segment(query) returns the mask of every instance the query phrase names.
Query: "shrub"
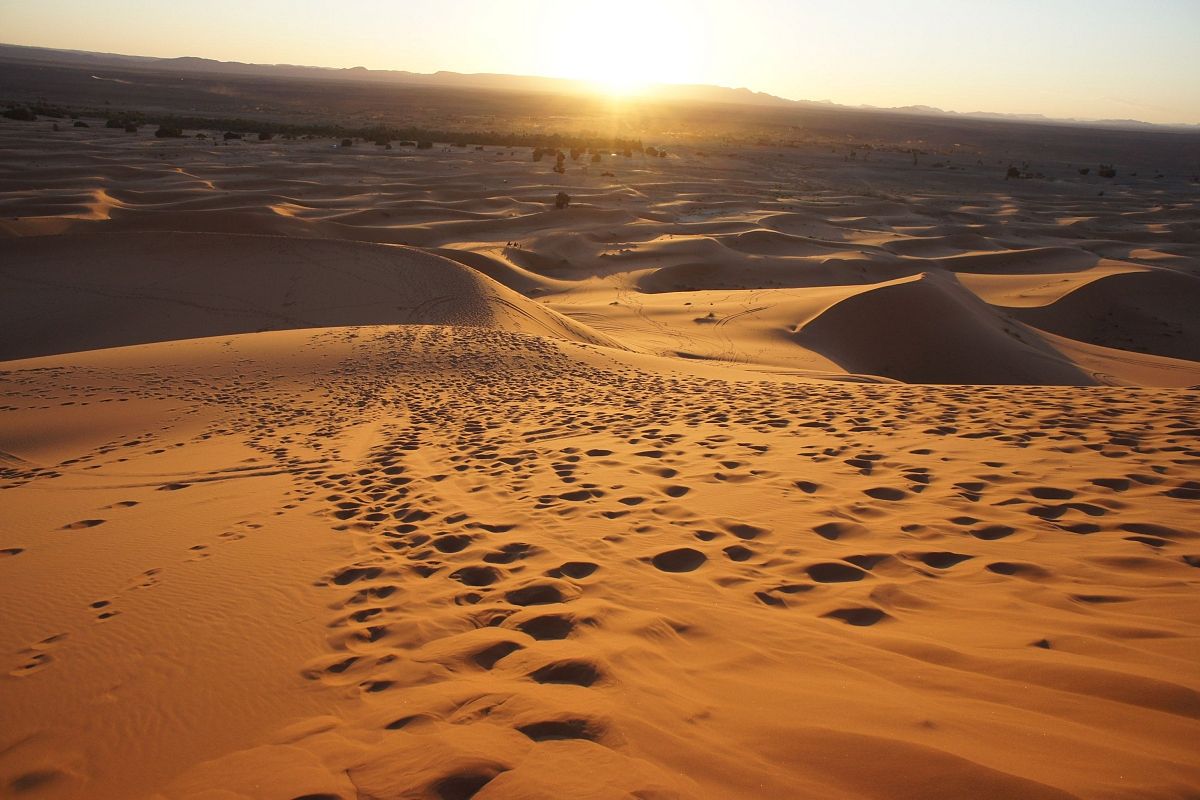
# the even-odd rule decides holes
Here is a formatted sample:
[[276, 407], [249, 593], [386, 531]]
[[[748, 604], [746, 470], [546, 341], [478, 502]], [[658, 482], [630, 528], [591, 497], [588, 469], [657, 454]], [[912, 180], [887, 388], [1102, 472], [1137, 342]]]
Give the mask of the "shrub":
[[207, 134], [203, 132], [197, 132], [194, 137], [199, 140], [204, 140], [208, 138]]
[[1021, 173], [1019, 169], [1015, 166], [1010, 166], [1007, 171], [1006, 175], [1006, 179], [1015, 179], [1020, 178]]
[[129, 133], [137, 133], [139, 129], [137, 125], [133, 123], [129, 123], [124, 126], [124, 132]]
[[35, 121], [37, 117], [29, 108], [22, 107], [8, 108], [3, 113], [3, 117], [14, 120], [21, 121]]
[[56, 132], [61, 130], [60, 125], [56, 122], [52, 124], [52, 130]]
[[73, 127], [80, 128], [88, 128], [91, 126], [82, 120], [73, 122]]
[[1089, 174], [1090, 172], [1090, 168], [1080, 168], [1078, 171], [1080, 175], [1085, 176]]
[[353, 146], [353, 140], [348, 138], [341, 139], [340, 148], [349, 148]]
[[1097, 174], [1103, 178], [1115, 178], [1117, 174], [1114, 166], [1101, 164], [1099, 167]]
[[156, 130], [155, 135], [158, 138], [180, 138], [183, 136], [183, 132], [180, 128], [163, 125]]
[[223, 139], [227, 141], [230, 140], [240, 140], [243, 138], [241, 134], [229, 131], [228, 131], [223, 134]]
[[564, 209], [568, 207], [570, 203], [570, 196], [564, 192], [559, 192], [555, 198], [555, 209]]
[[543, 149], [539, 147], [534, 149], [532, 153], [532, 160], [535, 162], [540, 162], [544, 155]]
[[374, 139], [374, 144], [377, 146], [390, 148], [390, 141], [383, 137]]
[[647, 147], [644, 152], [647, 156], [652, 157], [657, 157], [658, 153], [657, 149], [653, 147]]
[[127, 123], [124, 119], [115, 117], [107, 119], [105, 128], [120, 129], [126, 127]]
[[597, 152], [592, 154], [591, 161], [593, 163], [600, 163], [602, 159], [600, 153]]
[[418, 142], [410, 140], [400, 141], [399, 146], [404, 147], [417, 147]]
[[259, 141], [269, 141], [273, 139], [274, 134], [268, 131], [262, 131], [258, 133], [257, 137]]
[[434, 144], [433, 141], [423, 140], [416, 143], [416, 148], [419, 150], [428, 150], [433, 148]]

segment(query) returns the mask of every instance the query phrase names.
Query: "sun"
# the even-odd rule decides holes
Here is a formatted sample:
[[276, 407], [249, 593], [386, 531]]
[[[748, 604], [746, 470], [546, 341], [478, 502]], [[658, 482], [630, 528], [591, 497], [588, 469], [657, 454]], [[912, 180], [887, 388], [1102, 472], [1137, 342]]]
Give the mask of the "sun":
[[599, 92], [618, 97], [642, 94], [655, 84], [703, 82], [699, 70], [705, 45], [704, 31], [699, 28], [685, 3], [667, 2], [646, 3], [624, 0], [586, 1], [570, 3], [555, 19], [555, 33], [547, 38], [550, 45], [546, 51], [546, 73], [584, 80], [594, 85]]

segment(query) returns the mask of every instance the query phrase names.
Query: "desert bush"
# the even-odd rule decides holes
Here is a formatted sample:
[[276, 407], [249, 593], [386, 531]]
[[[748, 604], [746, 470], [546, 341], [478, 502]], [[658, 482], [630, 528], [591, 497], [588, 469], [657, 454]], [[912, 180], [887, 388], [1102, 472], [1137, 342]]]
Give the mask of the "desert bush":
[[3, 117], [14, 120], [21, 121], [35, 121], [37, 118], [33, 111], [25, 107], [15, 107], [4, 110]]
[[555, 209], [564, 209], [568, 207], [570, 203], [570, 196], [564, 192], [559, 192], [555, 198]]
[[419, 150], [427, 150], [432, 149], [434, 145], [433, 141], [425, 140], [421, 140], [416, 143], [416, 148]]
[[1020, 178], [1021, 173], [1019, 168], [1015, 166], [1009, 166], [1006, 175], [1006, 179], [1016, 179]]
[[268, 131], [260, 131], [257, 136], [259, 141], [269, 141], [273, 139], [274, 134]]
[[124, 132], [129, 133], [137, 133], [139, 129], [137, 124], [129, 123], [124, 126]]
[[1080, 175], [1085, 176], [1089, 174], [1090, 172], [1090, 168], [1080, 168], [1078, 171]]
[[105, 126], [106, 128], [119, 129], [126, 127], [127, 122], [124, 118], [115, 117], [107, 119]]
[[417, 147], [418, 142], [410, 140], [406, 140], [399, 142], [399, 147]]
[[1101, 164], [1098, 169], [1097, 174], [1103, 178], [1115, 178], [1117, 174], [1114, 165], [1109, 165]]
[[342, 148], [349, 148], [353, 146], [353, 140], [348, 138], [341, 139], [340, 146]]
[[197, 132], [194, 137], [198, 140], [205, 140], [209, 137], [203, 132]]
[[539, 147], [533, 149], [532, 156], [532, 160], [535, 162], [540, 162], [544, 155], [544, 150]]
[[386, 138], [381, 137], [374, 140], [374, 145], [382, 147], [386, 147], [390, 146], [390, 141]]
[[592, 154], [591, 161], [593, 163], [600, 163], [602, 159], [600, 153], [597, 152]]
[[56, 132], [61, 131], [60, 125], [56, 122], [52, 124], [52, 130]]
[[80, 128], [89, 128], [90, 126], [88, 123], [81, 120], [73, 122], [73, 127]]
[[155, 135], [158, 138], [180, 138], [184, 135], [181, 128], [164, 125], [162, 125], [156, 130]]
[[658, 153], [657, 149], [653, 147], [647, 147], [644, 152], [646, 156], [653, 157], [657, 157]]
[[229, 131], [226, 131], [223, 135], [223, 139], [227, 141], [230, 140], [240, 140], [243, 138], [241, 134]]

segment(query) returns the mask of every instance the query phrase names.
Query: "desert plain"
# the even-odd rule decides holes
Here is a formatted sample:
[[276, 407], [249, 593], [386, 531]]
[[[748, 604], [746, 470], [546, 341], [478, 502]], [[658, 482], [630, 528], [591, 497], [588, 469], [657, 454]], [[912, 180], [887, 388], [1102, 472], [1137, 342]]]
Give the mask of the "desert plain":
[[154, 138], [86, 117], [88, 128], [5, 120], [0, 136], [0, 792], [12, 798], [354, 800], [394, 798], [1197, 798], [1200, 790], [1200, 210], [1193, 176], [1131, 134], [1116, 178], [1097, 176], [1098, 159], [1063, 146], [1006, 180], [1019, 159], [999, 122], [976, 144], [923, 153], [812, 142], [803, 147], [659, 136], [663, 157], [596, 150], [555, 172], [527, 148], [440, 142], [430, 149], [317, 139]]

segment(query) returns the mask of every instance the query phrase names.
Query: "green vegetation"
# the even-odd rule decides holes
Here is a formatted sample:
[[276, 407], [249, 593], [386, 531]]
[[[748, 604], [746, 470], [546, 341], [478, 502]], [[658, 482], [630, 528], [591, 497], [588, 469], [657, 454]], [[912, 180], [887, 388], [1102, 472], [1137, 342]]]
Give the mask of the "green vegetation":
[[35, 121], [37, 117], [34, 111], [25, 107], [15, 107], [7, 109], [3, 112], [3, 117], [14, 120], [21, 121]]
[[[171, 114], [155, 114], [133, 111], [93, 110], [83, 109], [81, 115], [103, 117], [110, 120], [109, 127], [123, 127], [129, 123], [152, 124], [170, 128], [220, 130], [236, 133], [257, 135], [268, 122], [271, 132], [282, 136], [342, 139], [349, 138], [376, 142], [411, 141], [420, 143], [447, 142], [487, 146], [544, 148], [550, 155], [561, 150], [573, 151], [644, 152], [641, 140], [607, 137], [585, 132], [576, 134], [537, 132], [439, 130], [415, 126], [399, 127], [377, 125], [357, 127], [334, 124], [308, 123], [290, 123], [238, 118], [221, 118]], [[58, 116], [66, 115], [66, 110], [54, 108]]]

